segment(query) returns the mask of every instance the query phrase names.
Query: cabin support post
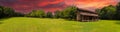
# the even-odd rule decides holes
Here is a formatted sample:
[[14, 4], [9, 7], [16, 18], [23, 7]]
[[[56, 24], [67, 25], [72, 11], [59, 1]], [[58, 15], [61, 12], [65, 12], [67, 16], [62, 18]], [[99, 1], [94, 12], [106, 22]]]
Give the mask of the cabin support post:
[[80, 20], [84, 21], [84, 16], [82, 14], [82, 19]]
[[87, 21], [89, 21], [89, 16], [87, 16]]
[[77, 10], [77, 16], [76, 14], [77, 21], [80, 21], [81, 20], [81, 16], [79, 12]]

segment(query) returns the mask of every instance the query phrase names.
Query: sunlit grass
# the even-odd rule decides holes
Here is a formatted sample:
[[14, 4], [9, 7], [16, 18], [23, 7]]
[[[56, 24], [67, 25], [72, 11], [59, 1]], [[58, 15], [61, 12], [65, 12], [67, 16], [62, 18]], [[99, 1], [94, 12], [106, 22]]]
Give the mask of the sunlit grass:
[[0, 20], [1, 24], [0, 25], [0, 32], [120, 32], [120, 24], [117, 24], [115, 23], [120, 21], [112, 20], [102, 20], [95, 22], [82, 22], [74, 21], [70, 21], [63, 19], [56, 19], [42, 18], [34, 18], [20, 17], [14, 17], [12, 18], [4, 19]]

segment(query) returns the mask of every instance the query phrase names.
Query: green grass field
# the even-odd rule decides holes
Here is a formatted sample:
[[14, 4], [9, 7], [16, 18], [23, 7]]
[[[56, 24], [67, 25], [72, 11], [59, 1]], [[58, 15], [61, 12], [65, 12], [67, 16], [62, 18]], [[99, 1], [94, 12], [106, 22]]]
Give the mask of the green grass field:
[[1, 25], [0, 23], [0, 32], [120, 32], [120, 21], [114, 20], [102, 20], [95, 22], [84, 22], [72, 21], [61, 19], [56, 19], [42, 18], [34, 18], [20, 17], [12, 17], [14, 18], [2, 19], [0, 21]]

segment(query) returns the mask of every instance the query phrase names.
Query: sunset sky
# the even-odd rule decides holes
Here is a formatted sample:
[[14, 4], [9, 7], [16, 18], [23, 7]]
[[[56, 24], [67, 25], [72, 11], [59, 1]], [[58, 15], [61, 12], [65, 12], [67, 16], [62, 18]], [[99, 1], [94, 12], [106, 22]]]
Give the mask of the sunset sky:
[[50, 11], [53, 12], [57, 10], [61, 10], [68, 6], [73, 5], [79, 8], [91, 10], [95, 10], [97, 8], [101, 8], [105, 6], [112, 5], [116, 5], [120, 0], [0, 0], [0, 5], [3, 6], [11, 7], [12, 8], [16, 10], [14, 11], [25, 13], [30, 12], [32, 10], [36, 10], [41, 9], [46, 11]]

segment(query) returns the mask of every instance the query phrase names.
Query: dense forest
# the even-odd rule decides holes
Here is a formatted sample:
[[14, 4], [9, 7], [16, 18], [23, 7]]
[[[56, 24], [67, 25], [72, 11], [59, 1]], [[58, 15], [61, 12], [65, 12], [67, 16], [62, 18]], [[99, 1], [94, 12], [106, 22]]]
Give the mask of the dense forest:
[[95, 10], [99, 13], [100, 19], [104, 19], [113, 20], [120, 20], [120, 3], [119, 3], [115, 6], [110, 5], [101, 9], [97, 9]]
[[[76, 19], [76, 11], [77, 7], [71, 6], [68, 7], [62, 10], [63, 11], [58, 10], [53, 13], [51, 12], [46, 12], [45, 14], [44, 10], [31, 10], [33, 11], [27, 14], [25, 14], [19, 13], [14, 11], [14, 9], [8, 7], [0, 6], [0, 18], [13, 17], [30, 17], [43, 18], [58, 18], [71, 19]], [[104, 19], [113, 20], [120, 20], [120, 3], [119, 3], [115, 6], [110, 5], [101, 9], [96, 9], [96, 10], [98, 13], [100, 17], [100, 19]]]
[[24, 16], [25, 15], [14, 11], [14, 9], [8, 7], [0, 6], [0, 18], [3, 18], [14, 17]]

